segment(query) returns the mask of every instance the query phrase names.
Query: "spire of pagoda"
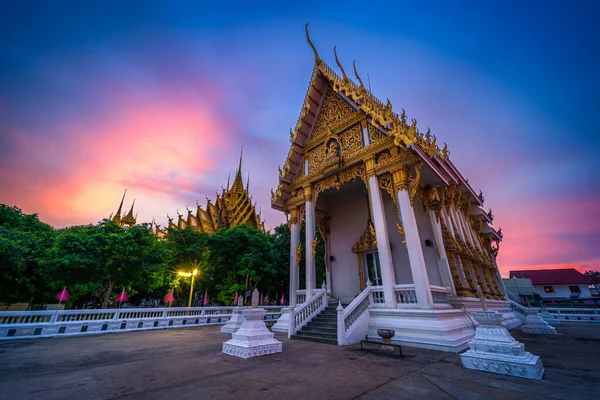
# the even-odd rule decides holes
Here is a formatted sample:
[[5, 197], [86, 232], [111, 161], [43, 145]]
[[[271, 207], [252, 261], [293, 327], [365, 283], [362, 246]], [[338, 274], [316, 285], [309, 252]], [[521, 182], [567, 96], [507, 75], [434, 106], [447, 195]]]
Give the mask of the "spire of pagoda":
[[122, 218], [121, 222], [122, 224], [131, 226], [135, 225], [136, 221], [136, 217], [134, 217], [133, 212], [135, 202], [135, 198], [129, 211], [126, 216]]
[[118, 225], [121, 221], [122, 209], [123, 204], [127, 189], [125, 189], [123, 196], [117, 211], [111, 219], [112, 221], [117, 223]]
[[231, 190], [238, 193], [243, 191], [244, 190], [243, 185], [243, 179], [241, 174], [241, 170], [243, 153], [243, 147], [242, 147], [240, 155], [239, 165], [236, 174]]

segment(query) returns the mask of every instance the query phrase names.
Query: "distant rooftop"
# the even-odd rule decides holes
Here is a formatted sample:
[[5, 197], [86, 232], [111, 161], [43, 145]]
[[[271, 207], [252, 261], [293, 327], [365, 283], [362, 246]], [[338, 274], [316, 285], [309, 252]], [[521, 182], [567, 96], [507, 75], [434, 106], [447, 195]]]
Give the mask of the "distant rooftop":
[[510, 278], [526, 278], [530, 279], [534, 285], [570, 284], [590, 284], [590, 279], [573, 268], [567, 268], [565, 269], [556, 269], [534, 270], [530, 270], [510, 271]]

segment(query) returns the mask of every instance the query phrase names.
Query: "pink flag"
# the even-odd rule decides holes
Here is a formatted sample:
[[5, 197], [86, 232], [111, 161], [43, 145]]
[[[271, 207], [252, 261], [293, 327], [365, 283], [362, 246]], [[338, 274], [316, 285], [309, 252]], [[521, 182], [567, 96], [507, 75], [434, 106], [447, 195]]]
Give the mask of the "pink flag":
[[261, 305], [262, 307], [263, 303], [263, 296], [261, 292], [260, 296], [260, 300], [259, 305]]
[[234, 300], [234, 305], [237, 305], [238, 301], [238, 293], [236, 292]]
[[208, 302], [207, 290], [205, 290], [205, 293], [203, 301], [203, 305], [206, 306]]
[[591, 301], [592, 300], [588, 298], [586, 302], [588, 304], [592, 304]]
[[553, 298], [551, 302], [553, 304], [555, 304], [555, 300]]
[[520, 297], [520, 302], [521, 304], [525, 304], [525, 301], [523, 297]]
[[282, 291], [281, 304], [282, 305], [284, 305], [285, 301], [284, 298], [284, 294]]
[[69, 297], [69, 295], [66, 289], [66, 287], [64, 287], [62, 291], [56, 297], [59, 302], [59, 304], [64, 301], [68, 301]]
[[164, 300], [168, 303], [172, 303], [174, 300], [173, 294], [172, 291], [169, 291], [166, 296]]
[[129, 301], [128, 300], [128, 297], [125, 290], [123, 289], [121, 293], [116, 297], [116, 301], [120, 303]]

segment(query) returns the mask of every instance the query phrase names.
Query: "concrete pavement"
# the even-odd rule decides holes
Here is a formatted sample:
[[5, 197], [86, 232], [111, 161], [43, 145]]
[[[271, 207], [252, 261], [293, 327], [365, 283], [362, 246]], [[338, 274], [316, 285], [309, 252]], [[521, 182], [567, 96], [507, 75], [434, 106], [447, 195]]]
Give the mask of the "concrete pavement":
[[542, 382], [463, 369], [457, 354], [404, 347], [404, 357], [382, 355], [377, 351], [361, 351], [359, 346], [336, 346], [276, 337], [283, 342], [283, 353], [246, 360], [221, 354], [221, 344], [231, 336], [219, 332], [220, 327], [207, 327], [109, 334], [79, 337], [17, 340], [0, 343], [0, 399], [218, 399], [415, 399], [594, 399], [600, 397], [600, 324], [558, 324], [559, 335], [553, 337], [528, 335], [516, 330], [512, 332], [516, 339], [525, 343], [526, 350], [540, 356], [547, 371]]

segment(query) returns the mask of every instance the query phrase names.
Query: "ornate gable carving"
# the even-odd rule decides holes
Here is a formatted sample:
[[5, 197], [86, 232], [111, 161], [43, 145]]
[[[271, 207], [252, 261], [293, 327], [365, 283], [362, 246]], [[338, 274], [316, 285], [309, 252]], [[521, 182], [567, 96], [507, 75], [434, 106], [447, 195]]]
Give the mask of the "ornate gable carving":
[[349, 119], [356, 115], [358, 111], [354, 110], [344, 99], [334, 92], [331, 86], [328, 86], [324, 101], [319, 112], [312, 135], [306, 147], [310, 147], [315, 142], [328, 136], [332, 128]]

